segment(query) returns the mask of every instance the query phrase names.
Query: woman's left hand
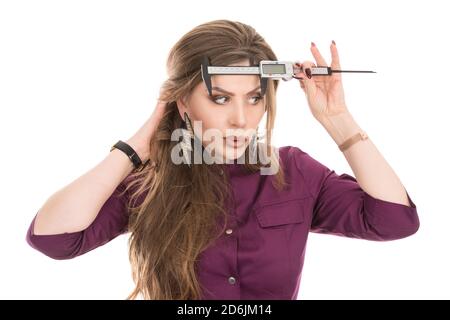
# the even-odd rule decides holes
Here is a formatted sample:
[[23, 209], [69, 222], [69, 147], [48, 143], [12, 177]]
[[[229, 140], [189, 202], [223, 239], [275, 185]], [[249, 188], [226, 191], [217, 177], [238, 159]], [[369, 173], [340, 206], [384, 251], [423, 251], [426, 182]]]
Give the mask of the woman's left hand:
[[[302, 71], [295, 73], [295, 77], [303, 77], [299, 81], [307, 99], [309, 107], [313, 115], [318, 121], [322, 123], [323, 119], [332, 116], [348, 112], [345, 101], [341, 75], [340, 73], [334, 73], [324, 76], [312, 75], [310, 79], [307, 77], [308, 69], [309, 68], [317, 66], [328, 66], [328, 65], [313, 42], [311, 44], [311, 51], [316, 61], [317, 65], [316, 65], [311, 61], [305, 61], [301, 63], [298, 61], [294, 64], [298, 67], [303, 67], [303, 73]], [[336, 44], [333, 42], [330, 46], [332, 60], [331, 61], [331, 68], [334, 70], [341, 70]]]

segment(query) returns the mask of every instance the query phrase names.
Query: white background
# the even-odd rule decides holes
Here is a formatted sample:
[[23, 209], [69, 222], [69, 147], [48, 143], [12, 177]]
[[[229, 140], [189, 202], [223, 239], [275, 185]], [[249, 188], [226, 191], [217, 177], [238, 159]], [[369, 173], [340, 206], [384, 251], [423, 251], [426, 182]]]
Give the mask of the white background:
[[[153, 110], [161, 83], [166, 78], [165, 63], [170, 48], [184, 34], [199, 24], [216, 19], [236, 20], [252, 25], [269, 43], [280, 60], [314, 60], [310, 52], [310, 41], [315, 42], [330, 63], [329, 43], [334, 39], [339, 49], [342, 69], [375, 70], [377, 74], [343, 74], [347, 105], [360, 126], [364, 129], [398, 175], [417, 206], [421, 224], [420, 230], [414, 236], [392, 242], [373, 242], [327, 235], [310, 234], [300, 290], [299, 299], [450, 299], [449, 227], [450, 223], [448, 157], [449, 119], [449, 42], [446, 30], [450, 29], [445, 1], [187, 1], [0, 1], [0, 102], [2, 227], [0, 234], [0, 298], [7, 299], [124, 299], [133, 287], [127, 251], [127, 236], [120, 236], [107, 244], [73, 260], [59, 261], [50, 259], [27, 245], [25, 235], [32, 218], [50, 195], [91, 168], [107, 156], [110, 146], [119, 139], [127, 139], [141, 126]], [[325, 130], [312, 116], [298, 82], [294, 80], [280, 83], [275, 134], [275, 146], [295, 145], [338, 173], [353, 174], [344, 157]]]

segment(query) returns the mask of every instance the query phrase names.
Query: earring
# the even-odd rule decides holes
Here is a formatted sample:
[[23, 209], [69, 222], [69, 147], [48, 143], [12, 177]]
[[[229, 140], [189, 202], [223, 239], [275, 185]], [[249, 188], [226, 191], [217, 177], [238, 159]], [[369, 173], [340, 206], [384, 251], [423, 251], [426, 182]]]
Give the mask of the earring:
[[192, 140], [191, 140], [194, 136], [194, 134], [190, 120], [186, 112], [184, 112], [184, 120], [186, 128], [187, 129], [182, 129], [183, 135], [182, 141], [180, 142], [180, 146], [182, 150], [183, 158], [184, 156], [185, 161], [188, 165], [190, 168], [190, 153], [192, 150]]

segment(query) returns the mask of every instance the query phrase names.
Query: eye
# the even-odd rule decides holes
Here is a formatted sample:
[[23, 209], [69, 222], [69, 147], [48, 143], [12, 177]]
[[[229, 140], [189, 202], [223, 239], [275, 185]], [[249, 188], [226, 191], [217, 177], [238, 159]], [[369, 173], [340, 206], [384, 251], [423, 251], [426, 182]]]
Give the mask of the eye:
[[210, 98], [214, 103], [222, 105], [224, 103], [218, 103], [217, 101], [220, 99], [228, 99], [228, 97], [226, 96], [213, 96]]
[[[228, 100], [230, 98], [227, 96], [221, 96], [217, 95], [219, 96], [212, 96], [210, 99], [215, 103], [221, 105], [225, 104], [223, 103], [218, 103], [217, 101], [221, 99], [223, 100], [224, 99]], [[251, 98], [253, 99], [257, 99], [255, 103], [252, 103], [256, 105], [257, 104], [262, 100], [262, 96], [259, 94], [256, 95]]]
[[255, 104], [259, 103], [262, 99], [262, 96], [259, 94], [251, 98], [256, 98], [257, 99], [257, 103], [256, 101]]

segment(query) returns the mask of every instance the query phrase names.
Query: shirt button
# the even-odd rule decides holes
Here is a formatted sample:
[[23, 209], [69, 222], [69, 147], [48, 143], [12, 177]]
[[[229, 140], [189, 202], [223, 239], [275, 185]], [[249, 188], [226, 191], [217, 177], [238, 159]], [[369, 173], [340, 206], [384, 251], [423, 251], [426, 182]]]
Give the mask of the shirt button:
[[232, 233], [234, 231], [232, 229], [228, 229], [224, 232], [226, 232], [227, 235], [228, 233], [228, 235]]
[[236, 279], [233, 277], [229, 277], [228, 280], [229, 283], [233, 285], [236, 283]]
[[219, 171], [220, 175], [221, 175], [225, 174], [224, 173], [223, 169], [220, 169], [220, 173]]

